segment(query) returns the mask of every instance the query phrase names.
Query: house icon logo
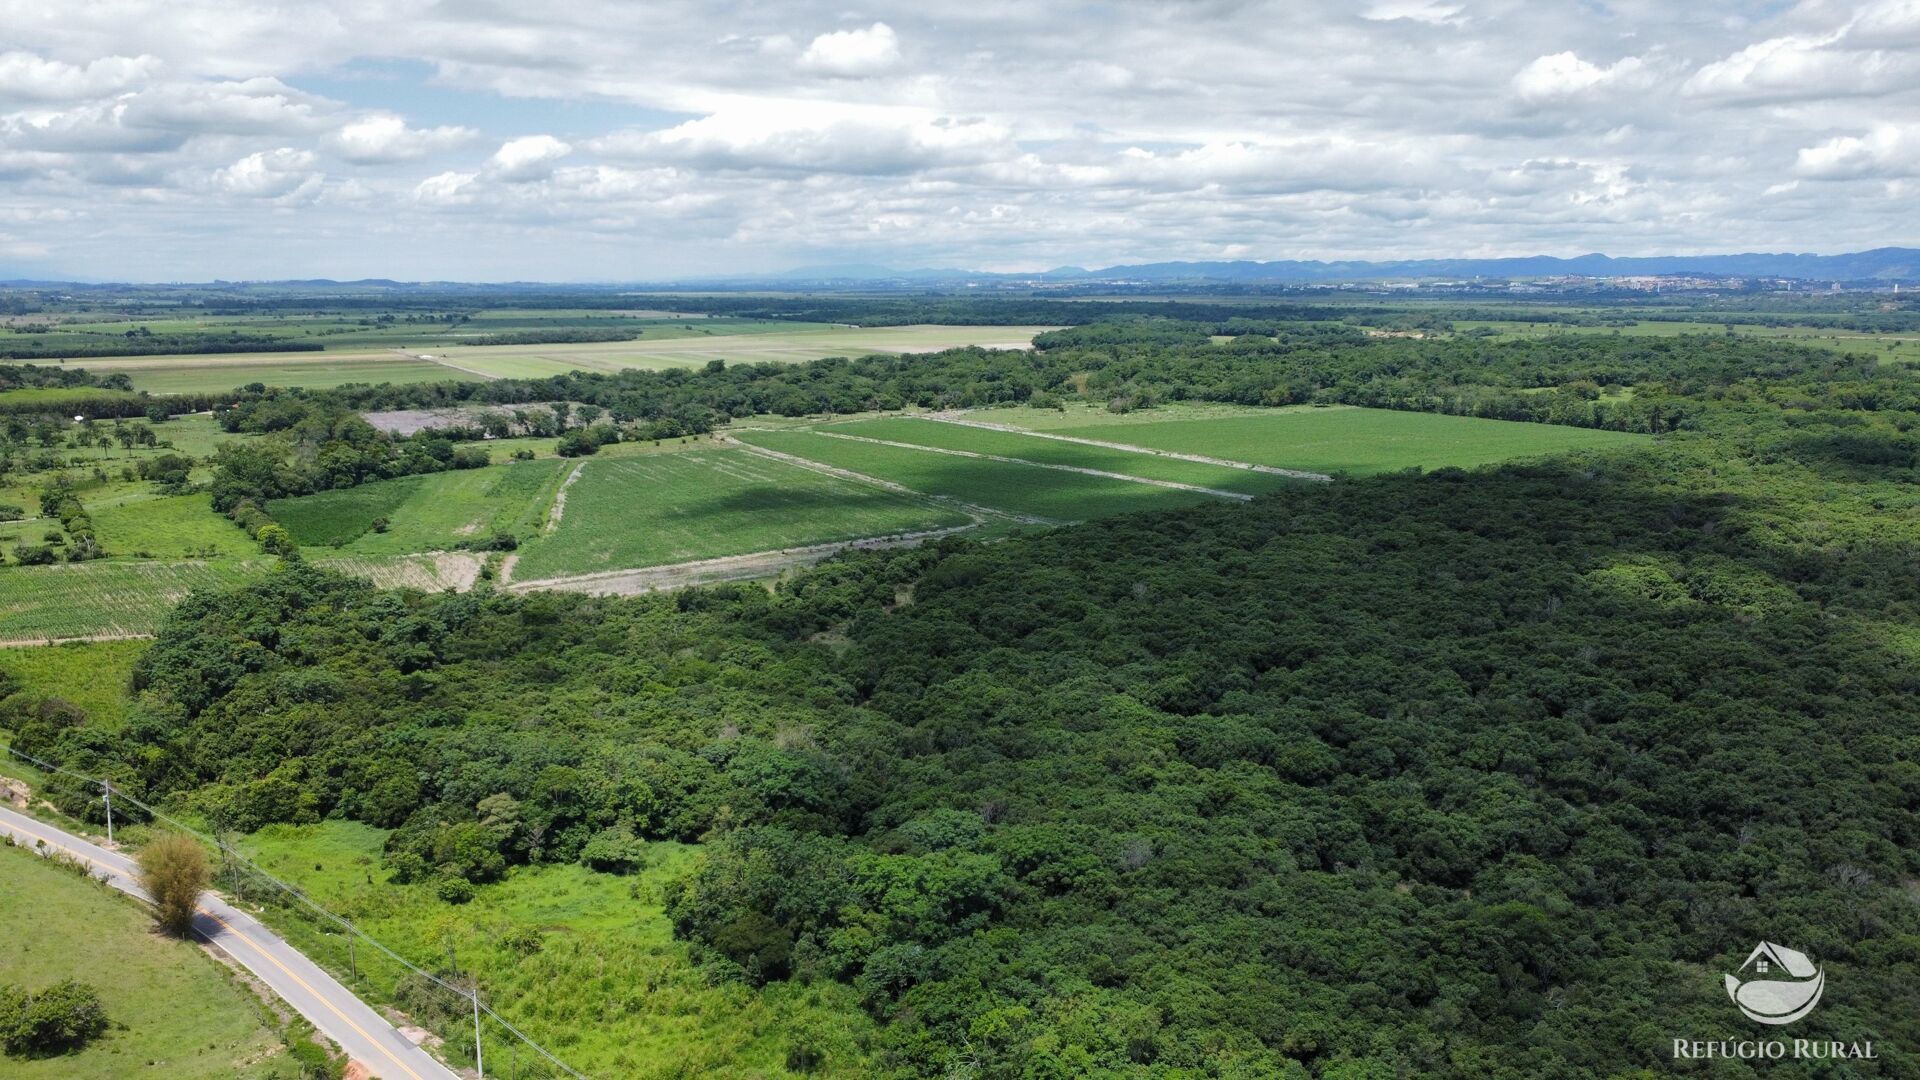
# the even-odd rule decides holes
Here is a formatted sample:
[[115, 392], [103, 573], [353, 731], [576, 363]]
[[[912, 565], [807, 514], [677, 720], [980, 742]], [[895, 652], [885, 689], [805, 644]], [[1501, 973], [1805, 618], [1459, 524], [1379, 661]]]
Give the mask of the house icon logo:
[[1726, 989], [1730, 998], [1749, 1019], [1766, 1025], [1784, 1025], [1801, 1019], [1810, 1013], [1818, 1003], [1824, 990], [1824, 973], [1804, 953], [1763, 940], [1750, 954], [1737, 973], [1724, 975]]

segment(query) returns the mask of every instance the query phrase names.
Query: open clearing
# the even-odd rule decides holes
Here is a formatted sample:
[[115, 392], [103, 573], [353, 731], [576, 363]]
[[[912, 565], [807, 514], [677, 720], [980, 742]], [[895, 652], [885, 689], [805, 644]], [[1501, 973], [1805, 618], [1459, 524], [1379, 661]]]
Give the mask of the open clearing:
[[88, 982], [99, 992], [112, 1028], [79, 1052], [38, 1059], [10, 1056], [0, 1059], [0, 1071], [13, 1080], [113, 1080], [142, 1075], [195, 1080], [230, 1080], [233, 1076], [294, 1078], [298, 1071], [265, 1018], [265, 1008], [197, 946], [154, 933], [151, 918], [139, 905], [23, 849], [0, 848], [0, 923], [11, 931], [0, 936], [0, 980], [38, 989], [69, 977]]
[[[1139, 413], [1105, 422], [1091, 422], [1047, 429], [1055, 433], [1285, 468], [1362, 475], [1408, 468], [1468, 467], [1574, 449], [1630, 445], [1648, 436], [1591, 429], [1435, 414], [1336, 406], [1158, 420]], [[1019, 424], [1026, 418], [1015, 409], [976, 414], [1000, 423]]]
[[565, 514], [555, 531], [522, 549], [513, 577], [521, 582], [667, 564], [964, 525], [972, 519], [924, 500], [774, 461], [739, 449], [699, 449], [677, 453], [587, 461], [569, 490]]
[[210, 555], [246, 556], [257, 553], [258, 547], [229, 520], [211, 510], [211, 496], [203, 492], [189, 495], [129, 498], [90, 509], [101, 544], [113, 554], [131, 555], [143, 552], [155, 557], [204, 557]]
[[[533, 1038], [559, 1051], [570, 1064], [595, 1077], [784, 1076], [793, 1031], [803, 1031], [825, 1059], [824, 1077], [870, 1076], [864, 1046], [875, 1030], [852, 988], [828, 982], [775, 982], [757, 991], [741, 981], [712, 981], [690, 958], [688, 945], [675, 939], [660, 899], [667, 882], [691, 869], [697, 848], [664, 840], [645, 843], [645, 868], [630, 876], [597, 873], [573, 864], [521, 867], [500, 883], [480, 886], [471, 902], [456, 907], [434, 898], [432, 884], [392, 885], [381, 863], [387, 831], [337, 820], [309, 826], [270, 826], [240, 844], [269, 872], [295, 883], [329, 909], [349, 914], [363, 930], [419, 963], [438, 963], [452, 950], [462, 971], [477, 975], [490, 1005]], [[313, 920], [270, 911], [267, 920], [305, 953], [344, 978], [349, 962], [341, 935], [317, 932]], [[372, 1002], [390, 1001], [401, 971], [373, 950], [362, 948], [357, 959], [362, 978], [352, 985]], [[509, 1051], [488, 1036], [489, 1075], [509, 1076]]]

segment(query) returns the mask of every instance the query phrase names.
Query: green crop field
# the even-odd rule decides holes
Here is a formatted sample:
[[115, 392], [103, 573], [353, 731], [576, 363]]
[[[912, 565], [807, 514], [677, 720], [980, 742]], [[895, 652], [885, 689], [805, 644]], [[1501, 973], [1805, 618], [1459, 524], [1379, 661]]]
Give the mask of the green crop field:
[[1580, 448], [1621, 446], [1646, 441], [1646, 436], [1589, 429], [1434, 414], [1345, 407], [1333, 407], [1248, 415], [1090, 425], [1057, 429], [1056, 433], [1286, 468], [1361, 475], [1415, 467], [1471, 466]]
[[1027, 406], [985, 407], [961, 411], [965, 418], [1031, 431], [1055, 431], [1086, 426], [1128, 426], [1174, 419], [1193, 419], [1244, 416], [1270, 416], [1310, 410], [1311, 406], [1250, 406], [1198, 401], [1175, 401], [1153, 408], [1121, 413], [1110, 412], [1104, 405], [1088, 401], [1067, 400], [1060, 408], [1037, 409]]
[[[870, 1075], [863, 1047], [875, 1029], [850, 987], [828, 983], [775, 983], [756, 991], [737, 981], [713, 982], [690, 960], [686, 944], [675, 940], [659, 899], [664, 885], [697, 859], [697, 849], [668, 841], [647, 843], [645, 869], [624, 878], [567, 865], [522, 868], [498, 884], [481, 886], [472, 901], [457, 907], [434, 898], [431, 884], [392, 885], [380, 861], [387, 832], [344, 820], [315, 825], [268, 827], [242, 843], [268, 872], [293, 881], [318, 900], [419, 964], [442, 966], [451, 948], [461, 971], [477, 975], [488, 1003], [533, 1038], [553, 1048], [573, 1066], [591, 1076], [649, 1078], [700, 1076], [788, 1078], [788, 1054], [802, 1040], [822, 1057], [816, 1076], [851, 1077]], [[349, 959], [339, 935], [318, 933], [311, 920], [269, 912], [269, 920], [314, 959], [346, 978]], [[369, 949], [360, 949], [358, 991], [375, 1002], [391, 1001], [402, 970]], [[489, 1074], [509, 1075], [511, 1050], [496, 1027], [485, 1043]], [[439, 1027], [461, 1051], [471, 1046], [471, 1029], [453, 1002]]]
[[1024, 461], [1083, 468], [1251, 494], [1276, 491], [1301, 482], [1278, 475], [1009, 432], [920, 419], [898, 418], [823, 425], [819, 431], [1020, 459]]
[[82, 563], [0, 569], [0, 641], [151, 633], [174, 603], [194, 589], [232, 586], [264, 570], [273, 560], [258, 558], [175, 561], [113, 559]]
[[[0, 569], [0, 643], [23, 644], [55, 639], [152, 634], [174, 604], [194, 589], [231, 587], [270, 571], [279, 560], [258, 556], [199, 560], [154, 560], [114, 558], [90, 562]], [[480, 557], [466, 554], [422, 555], [350, 555], [323, 551], [307, 553], [311, 560], [369, 579], [385, 587], [403, 586], [433, 590], [470, 584]]]
[[961, 457], [834, 438], [811, 431], [749, 431], [738, 432], [740, 441], [897, 483], [918, 492], [965, 501], [1009, 513], [1063, 521], [1085, 520], [1120, 513], [1222, 501], [1219, 496], [1027, 465]]
[[664, 564], [967, 524], [967, 516], [893, 492], [790, 465], [737, 449], [699, 449], [676, 453], [588, 461], [568, 493], [558, 529], [524, 549], [513, 573], [517, 580], [528, 580]]
[[[448, 549], [461, 541], [483, 539], [495, 532], [510, 532], [524, 539], [537, 529], [570, 465], [556, 458], [387, 480], [268, 503], [268, 514], [287, 527], [300, 545], [336, 547], [359, 554], [397, 554]], [[385, 518], [390, 524], [385, 532], [373, 532], [375, 520]]]
[[36, 989], [70, 977], [89, 983], [99, 992], [112, 1028], [78, 1052], [43, 1058], [0, 1057], [0, 1073], [12, 1080], [118, 1080], [144, 1075], [181, 1080], [292, 1077], [298, 1072], [269, 1021], [264, 1006], [195, 945], [154, 934], [150, 915], [134, 902], [23, 849], [0, 847], [0, 924], [10, 929], [0, 936], [0, 980]]

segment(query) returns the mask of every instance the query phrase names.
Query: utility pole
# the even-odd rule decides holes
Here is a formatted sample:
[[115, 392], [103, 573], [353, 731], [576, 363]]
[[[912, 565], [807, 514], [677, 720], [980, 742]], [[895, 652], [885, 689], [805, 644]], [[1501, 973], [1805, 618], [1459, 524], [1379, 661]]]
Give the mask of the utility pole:
[[358, 979], [355, 940], [357, 932], [349, 921], [347, 925], [351, 977], [356, 983]]
[[477, 977], [472, 982], [472, 999], [474, 1011], [476, 1065], [480, 1080], [485, 1080], [483, 1049], [481, 1039], [481, 1021]]
[[103, 793], [103, 800], [105, 805], [108, 846], [114, 845], [111, 803], [111, 787], [110, 782], [102, 781]]

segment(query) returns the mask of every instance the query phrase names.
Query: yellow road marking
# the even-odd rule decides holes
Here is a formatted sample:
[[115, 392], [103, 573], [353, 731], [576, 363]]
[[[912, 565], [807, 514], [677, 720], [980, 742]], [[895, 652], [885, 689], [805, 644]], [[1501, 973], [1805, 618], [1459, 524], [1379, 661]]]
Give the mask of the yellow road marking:
[[[206, 907], [196, 907], [197, 911], [211, 919], [239, 940], [252, 947], [255, 952], [286, 974], [363, 1038], [372, 1044], [415, 1080], [425, 1079], [384, 1045], [347, 1016], [297, 974]], [[123, 869], [66, 846], [55, 839], [51, 840], [31, 830], [22, 829], [38, 842], [58, 849], [69, 856], [118, 875], [126, 873]]]

